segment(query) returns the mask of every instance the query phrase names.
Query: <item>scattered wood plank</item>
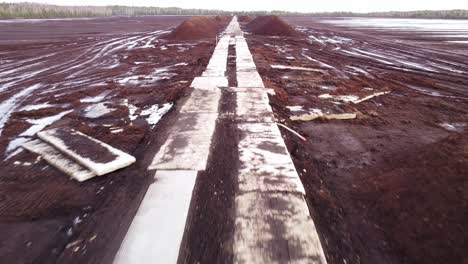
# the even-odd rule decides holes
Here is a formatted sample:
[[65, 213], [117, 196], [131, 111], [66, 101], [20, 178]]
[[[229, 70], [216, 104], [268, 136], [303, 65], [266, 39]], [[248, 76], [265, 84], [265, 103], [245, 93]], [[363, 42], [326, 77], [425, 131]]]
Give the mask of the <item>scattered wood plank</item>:
[[96, 176], [96, 173], [93, 172], [77, 163], [60, 152], [55, 148], [41, 140], [37, 139], [38, 140], [29, 141], [22, 145], [26, 149], [41, 156], [47, 162], [54, 167], [75, 179], [80, 182], [90, 179]]
[[100, 176], [130, 165], [135, 162], [135, 158], [132, 156], [103, 142], [88, 136], [78, 131], [68, 128], [56, 128], [37, 133], [39, 138], [48, 143], [67, 156], [96, 174]]

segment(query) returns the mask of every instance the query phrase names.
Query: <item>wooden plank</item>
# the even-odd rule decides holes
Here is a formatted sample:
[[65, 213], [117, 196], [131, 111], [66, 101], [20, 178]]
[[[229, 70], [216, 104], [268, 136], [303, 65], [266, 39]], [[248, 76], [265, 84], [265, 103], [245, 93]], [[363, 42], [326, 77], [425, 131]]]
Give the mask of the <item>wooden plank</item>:
[[73, 178], [81, 182], [92, 178], [96, 176], [96, 173], [93, 172], [70, 159], [55, 148], [43, 141], [39, 139], [30, 141], [22, 145], [22, 147], [30, 151], [39, 155], [47, 162], [54, 167], [68, 175]]
[[127, 166], [135, 162], [135, 158], [132, 156], [103, 142], [88, 136], [78, 131], [68, 128], [56, 128], [37, 133], [38, 137], [52, 145], [58, 150], [80, 164], [98, 175], [103, 175]]

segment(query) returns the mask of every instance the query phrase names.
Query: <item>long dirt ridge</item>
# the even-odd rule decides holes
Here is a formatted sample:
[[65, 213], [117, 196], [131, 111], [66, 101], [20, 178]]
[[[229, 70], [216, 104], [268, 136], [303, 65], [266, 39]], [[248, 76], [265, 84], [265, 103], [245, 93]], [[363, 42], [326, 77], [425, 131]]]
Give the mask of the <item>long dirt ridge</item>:
[[[222, 35], [206, 69], [201, 76], [194, 79], [191, 86], [193, 91], [178, 113], [178, 117], [166, 141], [154, 158], [148, 170], [157, 170], [154, 177], [155, 182], [150, 186], [115, 258], [114, 263], [143, 263], [155, 260], [162, 263], [188, 263], [192, 261], [221, 261], [238, 263], [326, 263], [325, 256], [307, 205], [304, 198], [305, 192], [274, 118], [268, 97], [271, 90], [264, 87], [236, 17], [235, 16]], [[207, 244], [202, 240], [211, 238], [193, 238], [198, 235], [196, 221], [188, 219], [199, 215], [198, 209], [207, 197], [202, 189], [212, 191], [213, 186], [199, 186], [200, 183], [211, 182], [207, 178], [221, 175], [226, 178], [230, 174], [234, 175], [234, 194], [229, 190], [222, 190], [227, 186], [222, 184], [214, 188], [214, 195], [228, 193], [233, 197], [233, 207], [226, 209], [233, 220], [218, 224], [223, 227], [213, 226], [213, 231], [226, 230], [224, 237], [229, 236], [226, 248], [222, 246], [209, 252], [212, 258], [190, 251], [209, 250], [202, 245], [189, 245], [201, 240], [198, 244]], [[220, 143], [219, 133], [236, 136], [237, 149], [232, 150], [231, 163], [236, 165], [227, 167], [231, 172], [220, 173], [219, 168], [212, 169], [217, 160]], [[237, 87], [228, 87], [227, 67], [229, 44], [235, 44]], [[232, 101], [235, 96], [235, 106], [228, 111], [221, 106], [225, 100]], [[223, 244], [222, 238], [214, 238]], [[232, 225], [231, 229], [223, 225]], [[197, 226], [203, 230], [207, 227]]]

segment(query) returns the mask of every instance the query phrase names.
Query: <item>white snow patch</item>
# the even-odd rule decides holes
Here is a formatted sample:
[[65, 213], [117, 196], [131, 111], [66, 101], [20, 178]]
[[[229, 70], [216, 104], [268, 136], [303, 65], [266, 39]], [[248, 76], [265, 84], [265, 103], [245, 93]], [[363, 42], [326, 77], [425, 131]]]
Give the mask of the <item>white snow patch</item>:
[[27, 119], [27, 123], [28, 122], [33, 125], [25, 131], [19, 135], [22, 136], [33, 136], [47, 126], [59, 120], [64, 116], [69, 113], [73, 112], [73, 110], [67, 110], [56, 115], [42, 118], [38, 119]]
[[320, 85], [319, 88], [325, 90], [335, 90], [336, 88], [336, 86], [328, 85]]
[[317, 63], [321, 66], [328, 68], [334, 69], [336, 68], [332, 66], [322, 62], [318, 60], [314, 59], [309, 56], [305, 54], [302, 54], [302, 56], [309, 60]]
[[325, 99], [333, 99], [346, 102], [351, 102], [359, 100], [359, 97], [354, 95], [338, 95], [336, 96], [328, 94], [323, 94], [318, 96], [320, 97], [318, 98]]
[[423, 70], [430, 71], [434, 71], [434, 69], [427, 67], [426, 67], [422, 65], [417, 63], [411, 62], [400, 60], [395, 60], [398, 62], [404, 65], [411, 66], [409, 67], [417, 68]]
[[[375, 54], [372, 54], [375, 56], [369, 56], [362, 53], [370, 53], [368, 52], [364, 52], [361, 50], [353, 49], [358, 51], [361, 53], [346, 50], [342, 50], [342, 52], [352, 55], [356, 56], [361, 57], [372, 59], [377, 61], [380, 62], [385, 63], [383, 64], [393, 65], [393, 63], [386, 60], [381, 60], [383, 59], [376, 58]], [[379, 57], [381, 56], [376, 56]]]
[[80, 99], [80, 102], [85, 103], [96, 103], [101, 101], [112, 91], [105, 91], [100, 94], [96, 96], [91, 97], [87, 97]]
[[345, 102], [351, 102], [355, 104], [357, 104], [370, 99], [377, 96], [384, 95], [390, 93], [390, 91], [385, 91], [383, 92], [379, 92], [372, 94], [369, 95], [362, 98], [357, 97], [359, 96], [351, 95], [335, 95], [325, 94], [319, 95], [319, 98], [324, 99], [332, 99]]
[[323, 45], [327, 45], [322, 40], [312, 35], [310, 35], [309, 38], [318, 42], [322, 44]]
[[353, 41], [351, 39], [337, 36], [330, 37], [322, 36], [321, 38], [323, 42], [325, 42], [335, 44], [341, 44], [351, 42]]
[[103, 103], [99, 103], [85, 107], [85, 117], [90, 118], [98, 118], [111, 112], [115, 110], [115, 109], [107, 107], [105, 102]]
[[119, 128], [115, 129], [111, 129], [111, 131], [110, 132], [114, 134], [116, 133], [120, 133], [123, 132], [124, 129], [122, 128]]
[[162, 117], [163, 116], [170, 110], [173, 105], [172, 103], [165, 103], [160, 108], [157, 104], [152, 106], [148, 109], [141, 111], [141, 116], [147, 116], [146, 121], [153, 127], [157, 124]]
[[156, 69], [151, 73], [147, 75], [139, 75], [129, 76], [116, 81], [121, 84], [131, 83], [136, 84], [142, 82], [155, 82], [160, 80], [169, 79], [170, 79], [178, 74], [169, 72], [169, 71], [171, 67], [182, 66], [187, 65], [187, 63], [179, 63], [173, 65]]
[[29, 111], [42, 109], [56, 106], [58, 105], [55, 105], [47, 103], [42, 103], [40, 104], [28, 105], [23, 107], [18, 110], [21, 111]]
[[303, 67], [294, 66], [280, 65], [271, 65], [271, 68], [278, 69], [288, 69], [295, 70], [308, 71], [319, 72], [323, 72], [322, 70], [318, 69], [309, 68]]
[[467, 125], [464, 123], [452, 123], [452, 124], [445, 122], [441, 123], [438, 125], [440, 126], [447, 130], [457, 132], [461, 132], [465, 129], [463, 128]]
[[5, 159], [3, 160], [6, 161], [12, 157], [22, 152], [23, 150], [23, 149], [18, 147], [17, 149], [16, 147], [16, 150], [7, 155]]
[[42, 118], [38, 119], [27, 119], [28, 124], [29, 123], [33, 125], [23, 132], [16, 138], [10, 141], [7, 147], [6, 152], [7, 155], [16, 150], [23, 144], [30, 140], [30, 137], [34, 136], [38, 132], [45, 128], [47, 126], [59, 120], [64, 116], [74, 110], [67, 110], [56, 115]]
[[286, 108], [287, 108], [291, 111], [293, 112], [305, 110], [303, 108], [303, 106], [298, 105], [300, 106], [286, 106]]
[[353, 66], [346, 66], [351, 69], [352, 69], [356, 72], [361, 73], [367, 76], [371, 75], [366, 71], [360, 68]]
[[26, 97], [35, 90], [41, 87], [43, 85], [39, 84], [35, 84], [23, 90], [22, 90], [15, 94], [10, 98], [6, 100], [0, 104], [0, 136], [1, 136], [3, 129], [4, 126], [8, 120], [10, 116], [17, 108], [19, 103]]
[[149, 39], [141, 48], [155, 48], [154, 44], [150, 44], [155, 40], [156, 37], [153, 37]]
[[134, 121], [137, 117], [138, 119], [138, 115], [136, 115], [137, 110], [138, 112], [138, 107], [134, 106], [136, 105], [130, 104], [128, 103], [128, 99], [124, 99], [121, 104], [127, 107], [129, 111], [129, 119], [132, 121]]
[[18, 149], [20, 146], [31, 139], [28, 137], [18, 137], [10, 141], [5, 152], [5, 155], [8, 155], [6, 159], [7, 159], [11, 156], [8, 156], [14, 153], [10, 153]]
[[465, 41], [447, 41], [445, 42], [453, 43], [468, 44], [468, 40], [463, 40]]

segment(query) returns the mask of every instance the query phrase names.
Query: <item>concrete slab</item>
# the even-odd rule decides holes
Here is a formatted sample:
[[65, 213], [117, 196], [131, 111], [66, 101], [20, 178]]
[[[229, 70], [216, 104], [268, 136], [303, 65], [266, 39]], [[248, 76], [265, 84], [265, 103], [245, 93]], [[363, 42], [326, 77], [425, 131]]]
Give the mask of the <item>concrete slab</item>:
[[237, 103], [236, 112], [236, 117], [240, 120], [247, 122], [275, 122], [275, 121], [271, 106], [270, 107], [268, 96], [266, 92], [237, 92], [236, 95], [236, 105]]
[[238, 147], [240, 163], [238, 175], [239, 193], [256, 191], [263, 192], [269, 192], [273, 191], [305, 194], [305, 191], [301, 183], [295, 168], [282, 138], [279, 129], [275, 123], [245, 123], [237, 125], [241, 138]]
[[180, 113], [218, 113], [218, 107], [219, 101], [221, 97], [221, 91], [218, 89], [213, 91], [205, 90], [194, 89], [190, 95], [188, 99], [182, 107]]
[[37, 133], [39, 138], [55, 147], [58, 150], [83, 166], [100, 176], [130, 165], [135, 162], [135, 158], [132, 156], [105, 143], [75, 130], [67, 128], [56, 128]]
[[261, 77], [258, 73], [257, 71], [237, 71], [237, 82], [239, 87], [247, 87], [245, 88], [252, 87], [264, 87], [263, 81]]
[[[266, 92], [257, 92], [264, 87], [261, 77], [253, 66], [254, 62], [244, 38], [236, 35], [236, 48], [237, 80], [239, 87], [243, 87], [244, 91], [236, 91], [237, 104], [236, 115], [251, 123], [241, 123], [236, 126], [240, 134], [240, 140], [238, 146], [240, 165], [238, 171], [238, 191], [235, 198], [235, 230], [233, 247], [234, 263], [327, 263], [316, 231], [304, 198], [305, 191], [276, 124], [263, 121], [262, 115], [272, 115]], [[249, 87], [255, 88], [256, 92], [247, 90]]]
[[206, 90], [214, 90], [218, 88], [224, 88], [228, 87], [228, 81], [227, 77], [196, 77], [192, 82], [190, 87], [197, 89]]
[[225, 91], [238, 93], [242, 92], [255, 93], [266, 93], [270, 95], [274, 95], [276, 94], [274, 90], [274, 89], [269, 88], [255, 87], [247, 87], [249, 88], [243, 87], [229, 87], [223, 90]]
[[256, 66], [252, 59], [252, 61], [243, 60], [248, 62], [240, 62], [240, 58], [238, 63], [237, 61], [237, 71], [249, 71], [256, 70]]
[[63, 154], [55, 148], [43, 141], [39, 139], [30, 141], [22, 145], [22, 147], [32, 152], [37, 154], [42, 157], [45, 161], [57, 169], [80, 182], [90, 179], [96, 176], [96, 173], [93, 172], [77, 163]]
[[226, 70], [206, 70], [202, 73], [202, 77], [222, 77], [226, 76]]
[[118, 252], [115, 257], [113, 264], [156, 263], [177, 263], [178, 254], [184, 231], [186, 219], [189, 209], [191, 198], [198, 171], [157, 171], [155, 175], [155, 181], [148, 189], [133, 221]]
[[234, 239], [234, 263], [318, 263], [325, 264], [326, 262], [317, 232], [313, 222], [309, 215], [309, 210], [302, 195], [286, 193], [271, 193], [267, 194], [259, 193], [246, 193], [240, 195], [235, 198], [236, 215]]
[[149, 170], [158, 169], [164, 169], [205, 170], [210, 150], [212, 136], [214, 132], [218, 113], [181, 113], [173, 127], [168, 138], [154, 158], [151, 164], [148, 168]]

